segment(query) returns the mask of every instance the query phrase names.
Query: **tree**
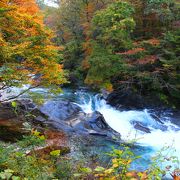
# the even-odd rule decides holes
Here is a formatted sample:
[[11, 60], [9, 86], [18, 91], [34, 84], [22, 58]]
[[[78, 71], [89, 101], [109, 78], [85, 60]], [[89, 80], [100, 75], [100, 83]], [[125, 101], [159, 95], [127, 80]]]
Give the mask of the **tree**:
[[[118, 88], [127, 89], [146, 96], [152, 94], [157, 96], [165, 102], [178, 98], [178, 75], [179, 67], [177, 50], [178, 39], [179, 17], [179, 2], [175, 0], [117, 0], [65, 0], [59, 1], [59, 9], [53, 10], [55, 14], [51, 20], [58, 19], [54, 22], [57, 35], [55, 39], [58, 45], [64, 45], [63, 55], [65, 68], [69, 70], [73, 80], [84, 82], [89, 85], [100, 88], [104, 87], [110, 90]], [[54, 27], [53, 23], [50, 23]]]
[[1, 91], [9, 87], [22, 85], [23, 84], [31, 84], [32, 86], [36, 86], [41, 85], [48, 86], [58, 85], [66, 82], [65, 74], [60, 64], [59, 59], [58, 48], [54, 46], [51, 40], [53, 37], [53, 33], [44, 26], [43, 21], [43, 17], [39, 10], [38, 6], [35, 2], [35, 0], [12, 0], [10, 4], [8, 0], [2, 0], [0, 3], [0, 45], [0, 73]]
[[149, 38], [153, 36], [157, 37], [162, 35], [165, 31], [171, 29], [172, 20], [173, 21], [174, 21], [176, 17], [174, 16], [178, 16], [178, 7], [174, 0], [128, 0], [129, 3], [134, 7], [135, 11], [134, 18], [136, 22], [136, 28], [134, 33], [136, 38]]
[[88, 48], [91, 37], [90, 38], [91, 22], [93, 17], [96, 11], [104, 8], [113, 0], [64, 0], [58, 2], [59, 8], [54, 11], [53, 15], [51, 12], [51, 16], [47, 18], [51, 21], [49, 24], [55, 23], [51, 26], [55, 27], [57, 36], [56, 36], [55, 40], [58, 45], [64, 45], [64, 67], [70, 71], [70, 76], [74, 79], [84, 79], [87, 73], [87, 69], [88, 63], [87, 58], [90, 52]]
[[116, 2], [103, 10], [97, 11], [95, 16], [93, 17], [92, 38], [95, 40], [91, 40], [92, 52], [89, 58], [90, 67], [85, 81], [89, 84], [101, 84], [101, 86], [105, 85], [108, 89], [112, 89], [110, 81], [112, 76], [114, 76], [122, 71], [126, 71], [128, 65], [115, 53], [121, 51], [128, 49], [132, 47], [131, 33], [135, 27], [135, 23], [132, 17], [134, 11], [131, 5], [125, 2]]

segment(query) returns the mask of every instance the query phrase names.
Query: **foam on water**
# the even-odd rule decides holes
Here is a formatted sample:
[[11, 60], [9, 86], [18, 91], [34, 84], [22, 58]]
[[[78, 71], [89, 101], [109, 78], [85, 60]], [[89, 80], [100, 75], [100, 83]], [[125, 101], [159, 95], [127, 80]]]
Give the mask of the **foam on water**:
[[[137, 139], [137, 143], [141, 144], [143, 146], [148, 146], [152, 147], [155, 151], [159, 150], [165, 146], [172, 146], [176, 149], [176, 153], [175, 155], [179, 157], [180, 160], [180, 145], [179, 141], [180, 137], [180, 132], [179, 127], [178, 127], [170, 122], [166, 116], [166, 121], [162, 120], [164, 123], [163, 125], [157, 122], [146, 109], [142, 111], [131, 110], [129, 111], [121, 111], [117, 110], [106, 103], [106, 101], [101, 99], [96, 96], [95, 97], [89, 96], [87, 101], [87, 98], [86, 101], [81, 101], [80, 106], [84, 112], [89, 113], [91, 113], [96, 110], [100, 112], [104, 117], [109, 126], [121, 134], [122, 139], [126, 141], [126, 140], [130, 140]], [[134, 121], [138, 121], [146, 125], [151, 131], [151, 133], [144, 133], [140, 131], [135, 129], [131, 122]], [[167, 127], [166, 129], [161, 130], [161, 126], [163, 127]]]

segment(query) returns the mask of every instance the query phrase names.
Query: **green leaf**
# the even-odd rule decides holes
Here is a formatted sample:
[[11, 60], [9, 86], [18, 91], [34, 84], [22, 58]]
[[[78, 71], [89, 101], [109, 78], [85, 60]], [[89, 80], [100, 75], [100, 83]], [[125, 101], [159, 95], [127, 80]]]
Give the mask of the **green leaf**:
[[106, 170], [102, 167], [99, 166], [95, 168], [95, 171], [100, 172]]
[[81, 168], [81, 171], [85, 173], [92, 173], [92, 169], [87, 167], [88, 168]]
[[14, 101], [12, 102], [11, 103], [12, 107], [16, 108], [17, 107], [17, 103]]
[[20, 180], [21, 178], [17, 176], [12, 176], [12, 180]]
[[55, 151], [51, 151], [50, 154], [51, 156], [55, 156], [55, 157], [59, 156], [61, 151], [59, 150], [53, 150]]
[[14, 171], [10, 169], [7, 169], [3, 172], [10, 173], [14, 173]]

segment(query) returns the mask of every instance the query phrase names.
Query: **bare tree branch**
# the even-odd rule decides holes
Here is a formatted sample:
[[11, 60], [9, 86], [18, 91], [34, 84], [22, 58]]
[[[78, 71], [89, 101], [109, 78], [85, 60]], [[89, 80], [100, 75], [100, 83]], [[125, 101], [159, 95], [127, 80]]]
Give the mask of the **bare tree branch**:
[[0, 103], [9, 102], [7, 101], [13, 100], [19, 97], [30, 90], [35, 88], [39, 86], [39, 85], [35, 86], [32, 86], [25, 90], [19, 93], [18, 95], [11, 97], [8, 98], [0, 101]]

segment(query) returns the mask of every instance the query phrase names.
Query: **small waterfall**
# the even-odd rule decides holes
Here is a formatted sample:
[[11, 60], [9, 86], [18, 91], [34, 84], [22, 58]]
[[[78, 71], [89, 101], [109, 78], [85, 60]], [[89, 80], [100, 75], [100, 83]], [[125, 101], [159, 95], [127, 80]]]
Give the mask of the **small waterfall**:
[[[121, 134], [122, 139], [126, 141], [130, 140], [137, 139], [137, 143], [141, 145], [142, 146], [147, 146], [153, 148], [155, 152], [156, 151], [159, 150], [165, 146], [169, 146], [173, 145], [178, 153], [176, 155], [180, 157], [180, 145], [179, 141], [180, 137], [180, 128], [170, 122], [170, 120], [167, 116], [160, 120], [162, 120], [163, 124], [162, 124], [153, 118], [151, 114], [147, 109], [140, 111], [133, 110], [123, 111], [116, 110], [116, 109], [107, 104], [105, 100], [100, 97], [100, 95], [90, 95], [89, 93], [83, 92], [80, 91], [75, 94], [83, 100], [78, 102], [79, 105], [85, 113], [91, 113], [94, 111], [99, 111], [104, 117], [106, 121], [111, 127], [112, 128]], [[151, 133], [145, 133], [141, 131], [135, 129], [132, 123], [134, 121], [136, 121], [141, 123], [150, 129]]]
[[81, 108], [84, 112], [88, 114], [88, 113], [92, 113], [94, 111], [93, 107], [93, 103], [94, 99], [90, 94], [86, 93], [84, 93], [80, 91], [81, 92], [76, 92], [75, 95], [77, 96], [77, 100], [78, 102], [76, 104], [81, 107]]

